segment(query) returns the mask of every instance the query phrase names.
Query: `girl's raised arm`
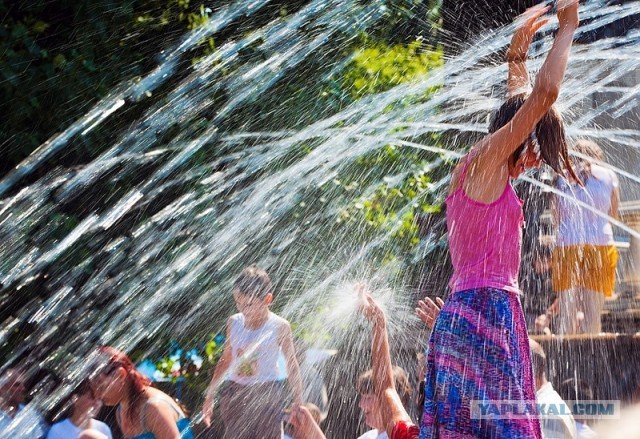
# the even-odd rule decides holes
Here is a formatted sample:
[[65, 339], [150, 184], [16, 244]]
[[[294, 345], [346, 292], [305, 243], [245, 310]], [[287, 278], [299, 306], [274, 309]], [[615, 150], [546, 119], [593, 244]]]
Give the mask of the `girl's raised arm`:
[[507, 99], [523, 93], [528, 93], [530, 88], [530, 81], [526, 61], [529, 48], [534, 36], [540, 28], [544, 26], [550, 20], [539, 18], [549, 10], [549, 7], [539, 4], [528, 9], [520, 18], [524, 22], [515, 32], [506, 55], [509, 70], [507, 86]]
[[531, 135], [537, 124], [550, 109], [558, 97], [562, 81], [565, 73], [574, 33], [579, 24], [578, 13], [578, 1], [574, 0], [557, 12], [560, 26], [552, 47], [536, 79], [532, 92], [510, 122], [495, 132], [485, 137], [474, 147], [479, 151], [474, 161], [481, 173], [503, 166], [508, 160], [511, 154]]

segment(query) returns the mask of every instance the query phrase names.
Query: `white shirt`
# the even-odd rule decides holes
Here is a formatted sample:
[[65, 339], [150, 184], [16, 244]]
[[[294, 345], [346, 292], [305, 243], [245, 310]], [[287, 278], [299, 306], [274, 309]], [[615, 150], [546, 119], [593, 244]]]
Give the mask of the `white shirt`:
[[376, 429], [374, 429], [366, 432], [362, 435], [357, 438], [358, 439], [388, 439], [388, 436], [386, 432], [380, 432]]
[[91, 419], [90, 423], [88, 428], [84, 429], [77, 426], [68, 418], [53, 425], [49, 431], [46, 438], [49, 439], [76, 439], [82, 431], [89, 429], [97, 431], [103, 434], [108, 439], [112, 439], [112, 434], [110, 428], [104, 423], [95, 419]]
[[286, 376], [280, 369], [279, 359], [281, 352], [278, 340], [279, 332], [283, 326], [288, 322], [270, 311], [266, 322], [259, 329], [246, 329], [244, 315], [240, 313], [231, 316], [229, 341], [232, 352], [232, 360], [229, 379], [239, 384], [245, 385], [277, 381]]
[[598, 437], [597, 433], [592, 430], [588, 425], [576, 422], [577, 432], [577, 439], [597, 439]]
[[559, 221], [556, 245], [560, 246], [583, 245], [614, 245], [612, 226], [607, 219], [577, 204], [573, 199], [578, 200], [605, 214], [610, 212], [613, 190], [618, 187], [618, 180], [615, 174], [610, 170], [592, 163], [591, 168], [591, 174], [583, 188], [576, 184], [571, 184], [564, 180], [558, 181], [558, 189], [569, 195], [569, 197], [557, 196], [557, 204]]
[[[540, 420], [542, 431], [542, 435], [544, 439], [577, 439], [577, 432], [575, 420], [572, 415], [551, 415], [547, 414], [546, 416], [541, 416]], [[566, 405], [561, 397], [553, 388], [551, 383], [547, 381], [536, 393], [536, 399], [539, 406], [544, 405], [548, 406], [552, 405], [557, 408]]]

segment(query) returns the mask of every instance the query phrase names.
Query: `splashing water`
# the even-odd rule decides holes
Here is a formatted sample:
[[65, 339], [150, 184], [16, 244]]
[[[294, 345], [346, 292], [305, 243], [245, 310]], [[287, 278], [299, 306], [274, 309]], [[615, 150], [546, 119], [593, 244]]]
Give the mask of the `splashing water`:
[[[114, 132], [116, 139], [98, 158], [76, 169], [54, 169], [26, 186], [24, 182], [77, 136], [85, 136], [100, 125], [103, 129], [118, 113], [153, 90], [159, 90], [174, 73], [180, 57], [204, 37], [226, 28], [239, 14], [252, 14], [269, 1], [240, 1], [212, 16], [208, 25], [189, 34], [165, 57], [157, 68], [137, 83], [124, 82], [82, 118], [40, 147], [12, 173], [0, 181], [0, 263], [1, 343], [13, 345], [5, 364], [25, 357], [41, 366], [61, 370], [71, 379], [83, 375], [87, 354], [104, 343], [128, 350], [140, 345], [150, 350], [159, 334], [206, 334], [221, 330], [227, 316], [234, 312], [229, 285], [242, 267], [254, 261], [266, 267], [280, 286], [279, 313], [309, 332], [321, 330], [332, 339], [331, 347], [366, 353], [369, 340], [351, 326], [357, 321], [355, 296], [349, 294], [352, 279], [374, 279], [387, 293], [380, 295], [392, 320], [391, 330], [400, 334], [415, 322], [409, 276], [401, 264], [379, 268], [379, 255], [395, 234], [385, 229], [364, 243], [336, 221], [342, 208], [353, 201], [334, 180], [348, 173], [357, 160], [392, 144], [400, 152], [419, 150], [429, 155], [428, 173], [438, 177], [402, 209], [399, 215], [421, 201], [442, 202], [452, 163], [474, 139], [486, 131], [486, 117], [503, 97], [507, 66], [486, 61], [510, 42], [512, 26], [487, 36], [424, 78], [363, 99], [301, 128], [296, 125], [300, 115], [287, 113], [286, 102], [269, 94], [288, 73], [303, 72], [312, 57], [329, 46], [343, 43], [383, 18], [385, 10], [375, 4], [363, 6], [354, 1], [313, 1], [286, 21], [274, 21], [236, 41], [227, 42], [194, 66], [191, 72], [129, 128]], [[640, 33], [631, 30], [627, 35], [574, 46], [559, 103], [572, 137], [588, 136], [609, 146], [611, 167], [619, 174], [626, 199], [640, 199], [640, 134], [637, 123], [638, 83], [630, 80], [640, 67]], [[580, 11], [586, 24], [578, 30], [578, 37], [626, 16], [640, 14], [640, 1], [614, 7], [592, 0]], [[247, 117], [250, 106], [271, 109], [260, 117], [277, 130], [247, 131], [239, 119]], [[533, 47], [530, 68], [538, 70], [553, 39], [550, 31]], [[74, 209], [80, 218], [60, 237], [54, 230]], [[65, 393], [60, 388], [49, 397], [38, 396], [33, 404], [50, 407]], [[328, 79], [350, 61], [319, 66]], [[609, 218], [622, 232], [639, 239], [640, 234], [622, 221]], [[261, 51], [263, 58], [247, 60], [238, 54], [249, 46]], [[393, 168], [383, 177], [389, 181], [402, 180], [407, 170]], [[636, 120], [626, 129], [609, 128], [610, 119]], [[353, 356], [353, 370], [366, 368], [368, 356]], [[593, 109], [589, 102], [602, 93], [611, 98]], [[120, 188], [112, 199], [102, 199], [106, 187]], [[378, 180], [358, 189], [365, 194], [375, 190]], [[434, 134], [446, 135], [444, 144], [431, 141]], [[522, 182], [546, 186], [537, 180], [526, 176]], [[362, 175], [351, 175], [352, 181], [369, 181]], [[203, 150], [208, 154], [206, 162], [196, 160]], [[420, 250], [427, 253], [437, 246], [433, 243]], [[15, 342], [17, 329], [25, 335]]]

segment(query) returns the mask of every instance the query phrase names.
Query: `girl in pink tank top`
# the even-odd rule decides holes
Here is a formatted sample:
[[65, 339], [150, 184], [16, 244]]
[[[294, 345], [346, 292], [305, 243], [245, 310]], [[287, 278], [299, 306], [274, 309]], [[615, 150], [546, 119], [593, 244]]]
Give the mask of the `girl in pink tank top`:
[[495, 288], [516, 293], [518, 292], [518, 274], [520, 263], [521, 231], [524, 224], [522, 209], [522, 203], [508, 181], [502, 193], [497, 200], [490, 203], [482, 203], [469, 198], [464, 191], [464, 182], [470, 160], [474, 157], [470, 153], [465, 160], [460, 174], [458, 187], [446, 200], [450, 250], [454, 272], [449, 285], [453, 292], [485, 287]]
[[536, 414], [509, 419], [481, 418], [472, 408], [479, 403], [517, 401], [535, 405], [535, 392], [526, 327], [519, 299], [518, 277], [523, 221], [522, 202], [511, 187], [511, 180], [529, 168], [538, 167], [543, 161], [560, 174], [578, 180], [570, 165], [562, 118], [552, 106], [557, 97], [564, 74], [574, 32], [578, 25], [578, 0], [559, 8], [557, 13], [560, 26], [553, 45], [529, 95], [521, 92], [530, 83], [525, 62], [530, 43], [536, 31], [549, 20], [540, 18], [550, 9], [540, 5], [527, 11], [522, 24], [513, 37], [507, 56], [509, 64], [508, 99], [494, 114], [489, 129], [489, 134], [476, 143], [454, 171], [449, 196], [446, 201], [448, 236], [454, 273], [450, 282], [451, 292], [435, 322], [428, 345], [424, 411], [419, 438], [541, 438], [540, 424]]

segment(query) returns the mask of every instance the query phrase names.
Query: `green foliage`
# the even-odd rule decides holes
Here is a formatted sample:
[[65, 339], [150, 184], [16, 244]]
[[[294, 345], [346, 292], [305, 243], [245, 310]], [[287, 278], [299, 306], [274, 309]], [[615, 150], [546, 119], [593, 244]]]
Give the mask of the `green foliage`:
[[[49, 137], [65, 128], [121, 82], [142, 76], [156, 66], [158, 54], [170, 47], [187, 31], [206, 24], [212, 12], [206, 5], [218, 8], [228, 3], [181, 0], [122, 0], [115, 8], [111, 0], [59, 0], [51, 2], [27, 2], [19, 6], [7, 0], [0, 0], [0, 12], [4, 20], [0, 30], [0, 110], [4, 116], [0, 124], [0, 146], [4, 158], [0, 175], [11, 169]], [[251, 102], [225, 122], [230, 127], [248, 130], [297, 128], [331, 115], [364, 96], [389, 90], [396, 86], [421, 79], [442, 64], [442, 50], [403, 24], [415, 13], [409, 9], [390, 7], [390, 25], [383, 23], [361, 39], [337, 37], [303, 63], [298, 71], [288, 74], [255, 102]], [[351, 239], [365, 243], [375, 236], [388, 232], [395, 238], [382, 257], [385, 261], [401, 258], [414, 249], [418, 240], [415, 215], [439, 209], [433, 199], [425, 194], [436, 179], [426, 165], [438, 155], [387, 145], [382, 149], [359, 159], [323, 188], [308, 188], [315, 196], [304, 197], [317, 203], [301, 201], [285, 222], [308, 217], [311, 209], [322, 210], [334, 200], [349, 205], [339, 211], [335, 222], [329, 225]], [[70, 166], [90, 160], [107, 147], [119, 130], [112, 125], [129, 126], [149, 104], [143, 102], [137, 107], [131, 104], [104, 133], [101, 127], [67, 145], [63, 154], [42, 169], [46, 171], [55, 165]], [[180, 374], [196, 387], [206, 386], [206, 376], [219, 359], [223, 345], [214, 339], [199, 348], [206, 374], [189, 370], [189, 360], [182, 361]], [[127, 176], [105, 183], [99, 202], [112, 203], [128, 191], [137, 177]], [[50, 219], [55, 239], [64, 239], [83, 215], [57, 213]], [[214, 39], [208, 38], [179, 65], [176, 81], [192, 71], [190, 62], [215, 49]], [[276, 165], [286, 167], [313, 151], [314, 144], [301, 144]], [[243, 19], [231, 35], [214, 35], [219, 46], [227, 38], [242, 36], [258, 26]], [[275, 13], [264, 17], [284, 20], [297, 6], [288, 1], [287, 6], [274, 5]], [[350, 54], [352, 62], [332, 78], [325, 80], [326, 66], [335, 66]], [[182, 135], [189, 129], [205, 129], [209, 119], [204, 116], [196, 123], [192, 120], [174, 129]], [[69, 255], [64, 264], [76, 266], [87, 257], [90, 247], [84, 246], [77, 252]], [[220, 153], [216, 148], [203, 148], [194, 159], [207, 164]], [[177, 360], [164, 355], [157, 366], [170, 377]], [[327, 335], [301, 328], [295, 335], [307, 341]], [[260, 57], [266, 55], [252, 47], [243, 57]], [[160, 143], [166, 144], [177, 135], [168, 129]], [[440, 139], [430, 137], [426, 141], [436, 145]], [[429, 99], [430, 92], [417, 99]], [[274, 111], [273, 102], [278, 102], [278, 111]], [[296, 260], [284, 254], [282, 259]], [[433, 2], [423, 2], [431, 8]], [[383, 177], [397, 175], [394, 179]]]
[[151, 360], [156, 369], [156, 379], [175, 383], [180, 380], [184, 382], [187, 388], [195, 394], [200, 395], [204, 394], [214, 369], [222, 354], [225, 341], [224, 335], [220, 334], [212, 334], [210, 340], [205, 343], [199, 343], [199, 347], [184, 351], [176, 341], [170, 341], [169, 346], [170, 354], [162, 356], [159, 360]]
[[[12, 168], [52, 135], [63, 130], [120, 82], [138, 77], [153, 68], [158, 52], [173, 45], [183, 33], [207, 23], [211, 10], [203, 3], [184, 0], [123, 0], [115, 8], [111, 0], [59, 0], [52, 2], [16, 2], [0, 0], [0, 13], [3, 18], [0, 35], [0, 111], [3, 115], [0, 125], [0, 152], [4, 158], [0, 168], [0, 176]], [[96, 155], [104, 143], [101, 131], [95, 130], [85, 144], [71, 144], [61, 163], [66, 165]], [[216, 46], [211, 38], [200, 43], [200, 52], [206, 53]]]
[[[373, 189], [361, 195], [339, 214], [337, 221], [341, 223], [350, 223], [361, 228], [360, 232], [365, 239], [377, 233], [386, 232], [393, 236], [393, 243], [382, 256], [383, 260], [392, 261], [409, 253], [420, 241], [416, 218], [419, 214], [439, 212], [440, 208], [428, 193], [432, 186], [430, 161], [441, 158], [438, 155], [387, 144], [381, 151], [359, 159], [354, 167], [347, 172], [352, 175], [368, 174], [383, 179]], [[352, 60], [343, 73], [341, 84], [343, 89], [350, 91], [351, 99], [357, 100], [367, 95], [386, 91], [401, 84], [421, 79], [443, 64], [442, 48], [430, 49], [420, 39], [407, 44], [388, 44], [365, 37], [361, 46], [355, 50]], [[438, 146], [440, 138], [434, 134], [424, 139], [432, 145]], [[345, 184], [340, 177], [335, 183], [344, 186], [345, 190], [353, 190], [355, 181]], [[427, 100], [435, 90], [431, 89], [416, 100]], [[395, 173], [398, 178], [383, 177]]]
[[391, 234], [393, 238], [391, 245], [387, 247], [388, 253], [383, 256], [387, 259], [399, 257], [412, 250], [419, 242], [419, 232], [415, 217], [421, 214], [438, 212], [441, 206], [434, 204], [428, 191], [432, 188], [430, 162], [433, 158], [411, 151], [402, 151], [392, 145], [387, 145], [380, 153], [359, 159], [358, 165], [371, 169], [377, 167], [384, 169], [400, 169], [405, 171], [395, 178], [385, 177], [370, 191], [362, 195], [340, 212], [338, 222], [352, 223], [358, 226], [365, 237], [382, 232]]
[[344, 74], [343, 87], [350, 91], [353, 98], [357, 99], [365, 95], [386, 91], [396, 86], [424, 76], [431, 70], [442, 65], [442, 52], [438, 50], [425, 50], [421, 41], [417, 40], [407, 45], [400, 44], [388, 45], [382, 42], [375, 42], [357, 50], [350, 65]]

